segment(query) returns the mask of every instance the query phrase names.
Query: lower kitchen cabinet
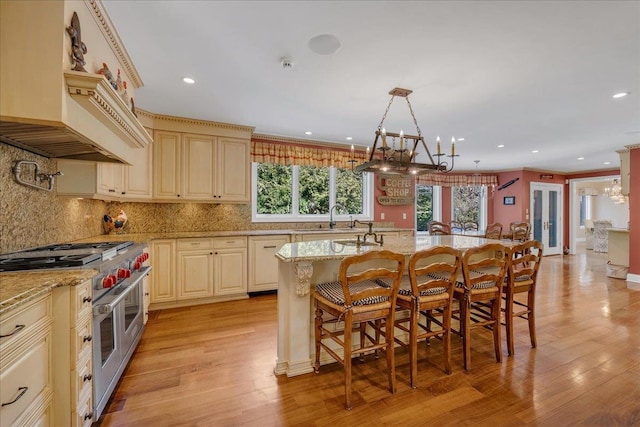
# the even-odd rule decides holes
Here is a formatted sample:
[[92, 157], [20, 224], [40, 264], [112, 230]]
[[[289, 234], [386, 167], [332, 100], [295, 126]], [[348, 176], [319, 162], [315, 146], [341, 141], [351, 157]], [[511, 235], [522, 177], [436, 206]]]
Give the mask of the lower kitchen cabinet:
[[55, 426], [51, 417], [54, 390], [53, 386], [52, 353], [53, 346], [52, 329], [52, 296], [48, 294], [15, 309], [2, 314], [0, 321], [0, 398], [2, 405], [0, 409], [0, 426]]
[[150, 290], [150, 309], [165, 308], [208, 303], [223, 300], [247, 297], [247, 236], [223, 238], [195, 238], [154, 240], [150, 244], [151, 263], [152, 267]]
[[76, 286], [67, 286], [56, 288], [52, 291], [54, 320], [53, 331], [54, 346], [53, 353], [54, 396], [54, 425], [75, 427], [82, 426], [91, 426], [93, 417], [93, 397], [92, 358], [93, 354], [91, 280]]
[[278, 286], [278, 260], [274, 254], [285, 244], [290, 242], [290, 237], [287, 235], [274, 235], [272, 236], [251, 236], [248, 238], [249, 254], [249, 273], [248, 292], [257, 292], [262, 291], [277, 290]]
[[176, 301], [176, 290], [175, 286], [176, 282], [176, 239], [160, 239], [151, 241], [149, 246], [150, 254], [150, 261], [152, 268], [151, 273], [150, 300], [150, 304], [169, 303]]

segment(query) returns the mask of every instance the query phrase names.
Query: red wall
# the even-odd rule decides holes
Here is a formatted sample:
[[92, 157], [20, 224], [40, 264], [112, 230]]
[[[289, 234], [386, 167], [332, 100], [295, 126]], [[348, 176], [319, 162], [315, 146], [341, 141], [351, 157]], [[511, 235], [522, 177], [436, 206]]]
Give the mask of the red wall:
[[[396, 228], [406, 228], [415, 229], [415, 204], [403, 205], [393, 206], [395, 205], [382, 205], [378, 203], [378, 195], [385, 195], [384, 191], [379, 188], [377, 177], [374, 177], [374, 222], [392, 222]], [[412, 181], [412, 188], [415, 188], [415, 178]], [[403, 213], [406, 217], [406, 219], [403, 218]], [[382, 214], [384, 214], [384, 219], [382, 218]]]

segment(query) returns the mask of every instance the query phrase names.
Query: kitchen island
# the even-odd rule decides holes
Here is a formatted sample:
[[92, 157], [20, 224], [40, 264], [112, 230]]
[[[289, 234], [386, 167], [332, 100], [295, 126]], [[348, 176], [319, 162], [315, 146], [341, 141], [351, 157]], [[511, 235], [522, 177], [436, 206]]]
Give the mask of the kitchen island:
[[336, 280], [340, 264], [344, 257], [384, 249], [403, 254], [408, 257], [418, 251], [441, 245], [463, 250], [489, 243], [500, 243], [506, 246], [512, 246], [519, 242], [490, 240], [480, 237], [457, 235], [443, 235], [441, 236], [428, 236], [385, 238], [383, 246], [357, 246], [347, 242], [340, 243], [340, 240], [320, 240], [285, 244], [276, 254], [279, 262], [278, 309], [278, 351], [276, 365], [274, 371], [275, 375], [285, 374], [290, 377], [313, 372], [313, 361], [315, 356], [314, 339], [314, 313], [312, 301], [313, 284]]

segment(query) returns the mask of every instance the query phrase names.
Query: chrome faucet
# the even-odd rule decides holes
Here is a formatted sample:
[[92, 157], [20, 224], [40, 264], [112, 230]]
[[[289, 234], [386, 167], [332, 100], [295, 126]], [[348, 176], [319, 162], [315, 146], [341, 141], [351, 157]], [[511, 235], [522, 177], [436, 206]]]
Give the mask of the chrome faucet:
[[330, 217], [329, 226], [332, 230], [336, 224], [336, 223], [333, 219], [333, 213], [335, 209], [339, 207], [340, 208], [344, 210], [344, 207], [341, 205], [339, 204], [335, 204], [331, 207], [330, 212]]

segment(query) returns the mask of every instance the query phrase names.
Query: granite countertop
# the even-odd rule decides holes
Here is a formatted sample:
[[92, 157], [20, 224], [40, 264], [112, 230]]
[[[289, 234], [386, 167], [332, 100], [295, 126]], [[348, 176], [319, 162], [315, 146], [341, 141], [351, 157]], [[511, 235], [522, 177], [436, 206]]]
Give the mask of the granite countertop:
[[[148, 242], [154, 240], [165, 239], [202, 238], [215, 237], [248, 236], [290, 235], [327, 234], [325, 233], [348, 234], [365, 233], [369, 230], [366, 228], [359, 227], [355, 228], [338, 228], [332, 229], [328, 228], [318, 229], [299, 229], [297, 230], [289, 229], [249, 230], [239, 231], [213, 231], [191, 232], [164, 232], [146, 233], [116, 234], [100, 235], [75, 241], [78, 243], [87, 242], [132, 240], [137, 243]], [[373, 231], [377, 233], [408, 231], [414, 231], [411, 229], [389, 228], [374, 228]]]
[[276, 253], [276, 257], [285, 262], [333, 260], [340, 260], [347, 256], [385, 249], [409, 256], [417, 251], [422, 250], [438, 245], [450, 246], [460, 250], [463, 250], [489, 243], [499, 243], [508, 247], [515, 245], [520, 242], [486, 239], [482, 237], [458, 235], [442, 235], [432, 236], [426, 235], [409, 238], [385, 238], [383, 246], [360, 246], [339, 244], [339, 240], [324, 240], [290, 243], [286, 244]]
[[92, 278], [99, 273], [93, 269], [78, 269], [74, 270], [7, 272], [0, 273], [0, 316], [18, 306], [36, 298], [46, 293], [51, 292], [53, 288], [64, 286], [76, 286]]

